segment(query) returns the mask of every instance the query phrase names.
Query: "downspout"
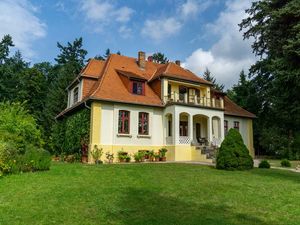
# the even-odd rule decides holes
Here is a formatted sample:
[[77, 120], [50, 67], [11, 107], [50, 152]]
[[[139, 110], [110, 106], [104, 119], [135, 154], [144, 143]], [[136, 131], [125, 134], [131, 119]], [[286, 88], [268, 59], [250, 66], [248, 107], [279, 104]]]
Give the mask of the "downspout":
[[92, 108], [88, 106], [85, 100], [84, 104], [86, 108], [90, 110]]

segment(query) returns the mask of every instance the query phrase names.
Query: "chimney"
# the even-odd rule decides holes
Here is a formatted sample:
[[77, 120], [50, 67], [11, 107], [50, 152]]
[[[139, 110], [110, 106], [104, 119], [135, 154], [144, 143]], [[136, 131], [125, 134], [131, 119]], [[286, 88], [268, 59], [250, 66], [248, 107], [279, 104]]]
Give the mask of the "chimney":
[[145, 52], [141, 51], [139, 51], [138, 54], [138, 64], [141, 69], [145, 69], [146, 62], [145, 59]]
[[175, 63], [176, 65], [180, 66], [181, 63], [180, 60], [176, 60]]
[[148, 60], [149, 62], [153, 62], [153, 56], [148, 56]]

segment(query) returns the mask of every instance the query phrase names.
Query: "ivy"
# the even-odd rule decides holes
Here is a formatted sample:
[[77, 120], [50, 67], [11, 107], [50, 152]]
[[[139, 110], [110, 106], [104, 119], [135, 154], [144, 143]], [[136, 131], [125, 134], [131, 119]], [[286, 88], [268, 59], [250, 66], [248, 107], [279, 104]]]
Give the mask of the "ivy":
[[74, 114], [63, 119], [59, 121], [53, 126], [51, 138], [52, 140], [52, 148], [54, 154], [59, 154], [63, 153], [68, 154], [80, 153], [82, 144], [87, 144], [89, 140], [90, 120], [90, 111], [87, 109], [82, 109]]

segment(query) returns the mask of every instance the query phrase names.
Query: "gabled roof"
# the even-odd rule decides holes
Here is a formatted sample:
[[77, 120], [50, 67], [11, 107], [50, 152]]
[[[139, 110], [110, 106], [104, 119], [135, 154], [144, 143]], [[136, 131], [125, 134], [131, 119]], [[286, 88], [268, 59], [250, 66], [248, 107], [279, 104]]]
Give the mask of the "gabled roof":
[[224, 113], [225, 115], [234, 116], [245, 117], [252, 118], [256, 118], [256, 116], [252, 113], [246, 110], [239, 106], [231, 100], [226, 96], [224, 98], [224, 103], [225, 109]]
[[[141, 69], [138, 65], [137, 60], [134, 58], [115, 54], [111, 54], [108, 59], [104, 61], [93, 59], [89, 60], [88, 64], [84, 67], [79, 75], [72, 83], [78, 82], [78, 78], [85, 80], [83, 87], [84, 98], [81, 102], [62, 112], [56, 117], [60, 117], [69, 111], [72, 111], [86, 101], [91, 100], [96, 100], [144, 105], [151, 106], [163, 107], [164, 105], [160, 96], [151, 88], [150, 83], [163, 77], [175, 80], [181, 80], [200, 84], [211, 85], [213, 84], [199, 77], [190, 71], [181, 67], [174, 63], [160, 64], [148, 61], [146, 61], [145, 68]], [[243, 109], [234, 103], [227, 97], [225, 96], [224, 101], [225, 111], [225, 115], [238, 116], [242, 117], [255, 118], [255, 115]], [[130, 92], [129, 88], [124, 80], [129, 79], [137, 79], [145, 81], [145, 95], [136, 95]], [[212, 89], [212, 93], [217, 91]], [[219, 94], [224, 95], [224, 93], [219, 92]]]
[[131, 72], [120, 70], [116, 70], [119, 74], [124, 76], [130, 79], [137, 79], [145, 81], [146, 81], [148, 80], [144, 77]]
[[91, 93], [90, 98], [110, 101], [123, 102], [133, 103], [146, 105], [157, 106], [162, 106], [163, 104], [160, 98], [152, 89], [146, 81], [145, 86], [145, 95], [136, 95], [130, 92], [127, 87], [125, 87], [119, 75], [120, 71], [124, 72], [125, 70], [127, 75], [138, 77], [147, 80], [153, 75], [157, 68], [157, 66], [150, 62], [146, 62], [146, 66], [144, 70], [141, 70], [137, 64], [135, 58], [132, 58], [115, 54], [112, 54], [107, 61], [102, 75], [100, 81], [94, 86], [96, 86], [95, 90]]
[[103, 66], [104, 68], [105, 62], [105, 61], [93, 59], [90, 59], [87, 65], [84, 67], [80, 73], [81, 76], [86, 76], [98, 78], [101, 74]]
[[178, 65], [174, 63], [170, 62], [171, 63], [166, 64], [158, 69], [157, 70], [153, 77], [151, 78], [150, 82], [161, 77], [165, 77], [182, 80], [195, 82], [201, 84], [212, 85], [212, 83], [201, 78], [190, 71], [186, 69], [185, 69]]

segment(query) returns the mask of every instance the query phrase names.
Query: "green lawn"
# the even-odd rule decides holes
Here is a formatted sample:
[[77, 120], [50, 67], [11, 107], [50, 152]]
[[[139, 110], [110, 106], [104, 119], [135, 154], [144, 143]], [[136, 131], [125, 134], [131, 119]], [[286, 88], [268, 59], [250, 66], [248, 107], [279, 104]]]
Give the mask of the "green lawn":
[[27, 225], [66, 224], [74, 225], [95, 224], [128, 224], [132, 225], [155, 224], [189, 225], [196, 224], [235, 224], [239, 225], [243, 224], [300, 224], [300, 174], [288, 171], [255, 169], [244, 172], [232, 171], [220, 171], [207, 166], [184, 164], [141, 164], [119, 165], [104, 165], [96, 166], [76, 164], [66, 164], [54, 163], [50, 171], [8, 176], [0, 180], [0, 225], [6, 225], [23, 224]]
[[[281, 167], [281, 160], [275, 160], [271, 159], [269, 160], [267, 159], [269, 162], [271, 166], [276, 167]], [[291, 168], [296, 168], [298, 164], [299, 166], [300, 162], [300, 161], [290, 161], [291, 163]]]

